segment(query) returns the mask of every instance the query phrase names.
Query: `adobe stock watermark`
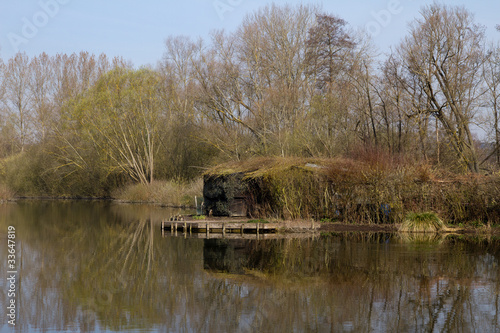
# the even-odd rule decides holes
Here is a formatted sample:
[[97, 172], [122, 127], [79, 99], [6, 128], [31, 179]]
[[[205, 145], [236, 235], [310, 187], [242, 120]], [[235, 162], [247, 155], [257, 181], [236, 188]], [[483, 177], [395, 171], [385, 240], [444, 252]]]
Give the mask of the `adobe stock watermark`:
[[216, 0], [212, 2], [215, 9], [219, 18], [222, 22], [225, 18], [224, 16], [227, 12], [231, 12], [235, 10], [244, 0]]
[[392, 21], [393, 16], [400, 14], [404, 9], [399, 0], [389, 0], [385, 9], [382, 9], [378, 11], [372, 11], [371, 15], [374, 19], [365, 25], [366, 30], [373, 38], [381, 33], [382, 29], [388, 27]]
[[11, 45], [15, 52], [19, 52], [19, 46], [27, 43], [38, 35], [39, 31], [46, 26], [47, 26], [51, 19], [55, 17], [59, 12], [62, 5], [68, 4], [72, 0], [39, 0], [38, 3], [40, 10], [36, 11], [31, 17], [22, 17], [22, 27], [20, 33], [10, 32], [6, 35]]

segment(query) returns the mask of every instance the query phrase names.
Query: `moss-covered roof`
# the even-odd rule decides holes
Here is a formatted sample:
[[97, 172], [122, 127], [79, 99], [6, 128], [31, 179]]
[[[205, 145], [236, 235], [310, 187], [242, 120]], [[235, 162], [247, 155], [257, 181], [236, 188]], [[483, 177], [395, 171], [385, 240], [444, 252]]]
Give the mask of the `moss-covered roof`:
[[262, 177], [279, 173], [294, 168], [299, 168], [308, 171], [318, 171], [323, 170], [325, 166], [331, 164], [332, 160], [317, 158], [300, 158], [266, 157], [256, 158], [244, 161], [232, 162], [219, 165], [205, 172], [205, 175], [212, 176], [220, 176], [237, 173], [241, 173], [245, 174], [245, 177], [252, 178]]

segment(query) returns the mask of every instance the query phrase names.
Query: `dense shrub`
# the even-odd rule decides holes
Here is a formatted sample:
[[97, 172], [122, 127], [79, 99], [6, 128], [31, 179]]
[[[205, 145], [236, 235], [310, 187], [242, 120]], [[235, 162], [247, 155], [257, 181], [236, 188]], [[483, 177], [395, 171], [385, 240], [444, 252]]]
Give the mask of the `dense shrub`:
[[111, 190], [120, 185], [123, 181], [120, 176], [113, 173], [108, 172], [104, 169], [99, 168], [97, 164], [89, 164], [84, 168], [76, 168], [70, 165], [66, 165], [56, 159], [51, 153], [46, 151], [43, 147], [37, 146], [27, 148], [25, 152], [14, 155], [2, 160], [2, 171], [0, 174], [0, 183], [2, 183], [18, 196], [24, 196], [28, 197], [39, 196], [62, 197], [108, 197]]

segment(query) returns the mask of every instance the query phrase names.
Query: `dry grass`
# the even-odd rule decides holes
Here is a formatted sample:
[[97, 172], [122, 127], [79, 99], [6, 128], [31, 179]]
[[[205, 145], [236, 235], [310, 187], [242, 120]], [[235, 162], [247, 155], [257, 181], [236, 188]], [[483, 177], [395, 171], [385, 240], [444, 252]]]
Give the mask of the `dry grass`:
[[255, 178], [279, 173], [290, 169], [291, 168], [300, 168], [311, 169], [307, 165], [327, 166], [331, 160], [319, 158], [303, 158], [289, 157], [285, 158], [277, 157], [261, 157], [243, 161], [231, 162], [219, 165], [206, 172], [206, 175], [212, 176], [226, 175], [236, 173], [244, 173], [249, 178]]
[[177, 181], [156, 181], [151, 184], [133, 184], [117, 190], [113, 193], [113, 197], [116, 199], [129, 202], [140, 202], [155, 203], [173, 206], [194, 206], [194, 197], [197, 196], [199, 198], [203, 196], [203, 184], [202, 179], [198, 179], [189, 183]]
[[429, 165], [406, 160], [399, 156], [392, 156], [373, 150], [367, 150], [349, 158], [320, 159], [316, 158], [260, 158], [220, 165], [207, 172], [206, 176], [213, 177], [224, 176], [235, 173], [242, 173], [248, 189], [249, 206], [257, 208], [252, 216], [265, 218], [272, 217], [290, 219], [326, 219], [351, 223], [401, 223], [409, 212], [433, 211], [451, 224], [467, 223], [475, 220], [495, 225], [500, 222], [500, 174], [488, 176], [455, 174], [448, 171], [434, 168]]
[[446, 230], [446, 228], [443, 222], [435, 213], [431, 212], [426, 212], [422, 213], [408, 213], [405, 218], [398, 230], [399, 232], [416, 233], [434, 233]]

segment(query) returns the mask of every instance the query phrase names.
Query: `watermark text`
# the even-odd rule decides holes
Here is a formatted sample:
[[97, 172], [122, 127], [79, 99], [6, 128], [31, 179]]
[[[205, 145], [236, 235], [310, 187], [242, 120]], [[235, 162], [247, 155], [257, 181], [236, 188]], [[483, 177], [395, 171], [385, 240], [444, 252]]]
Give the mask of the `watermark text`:
[[16, 325], [17, 311], [16, 297], [17, 289], [16, 285], [17, 277], [16, 254], [16, 232], [13, 226], [8, 226], [7, 243], [8, 248], [7, 263], [7, 295], [8, 299], [7, 310], [7, 321], [9, 325], [14, 326]]
[[213, 3], [213, 7], [214, 7], [220, 20], [222, 21], [225, 19], [225, 15], [227, 12], [231, 12], [235, 10], [237, 6], [238, 6], [244, 1], [242, 0], [215, 0]]
[[371, 36], [375, 36], [379, 35], [383, 28], [389, 26], [392, 21], [393, 16], [400, 14], [404, 9], [399, 0], [389, 0], [385, 9], [382, 9], [378, 11], [371, 11], [371, 15], [374, 19], [366, 24], [365, 27], [367, 31]]
[[7, 37], [11, 45], [15, 52], [19, 52], [19, 48], [22, 44], [26, 44], [38, 35], [39, 31], [46, 26], [50, 21], [53, 18], [59, 13], [61, 6], [70, 2], [72, 0], [39, 0], [38, 3], [40, 10], [36, 11], [31, 17], [21, 17], [22, 25], [20, 33], [12, 32], [7, 33]]

